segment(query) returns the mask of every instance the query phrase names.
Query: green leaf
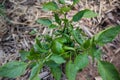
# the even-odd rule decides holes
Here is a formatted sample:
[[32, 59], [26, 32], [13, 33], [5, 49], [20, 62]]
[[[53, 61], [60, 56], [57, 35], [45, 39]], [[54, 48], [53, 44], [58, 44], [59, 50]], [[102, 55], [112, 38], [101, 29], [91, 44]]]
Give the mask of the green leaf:
[[43, 10], [56, 11], [58, 8], [59, 10], [59, 8], [56, 2], [52, 1], [51, 2], [45, 3], [43, 6]]
[[20, 76], [25, 73], [25, 70], [27, 66], [27, 64], [23, 62], [15, 61], [11, 61], [13, 62], [9, 62], [4, 65], [0, 67], [0, 76], [2, 77], [15, 78]]
[[50, 59], [51, 60], [52, 60], [58, 64], [61, 64], [67, 62], [63, 59], [64, 58], [58, 55], [52, 55]]
[[114, 65], [108, 62], [102, 61], [98, 61], [98, 70], [100, 74], [103, 79], [104, 80], [120, 80], [120, 75], [114, 66]]
[[44, 35], [45, 41], [49, 42], [52, 41], [52, 37], [48, 34], [46, 35]]
[[83, 16], [85, 12], [85, 10], [81, 10], [83, 11], [80, 11], [74, 15], [72, 20], [75, 21], [75, 22], [80, 20]]
[[59, 67], [53, 67], [55, 68], [51, 68], [51, 72], [53, 75], [55, 79], [56, 80], [61, 80], [62, 71], [61, 70]]
[[81, 0], [73, 0], [73, 4], [75, 4], [79, 2]]
[[87, 51], [92, 58], [94, 62], [94, 60], [95, 58], [99, 60], [101, 59], [102, 50], [100, 48], [96, 48], [98, 47], [94, 44], [92, 44], [90, 48], [87, 50], [89, 51]]
[[[58, 54], [60, 54], [64, 53], [63, 44], [62, 43], [55, 40], [53, 40], [52, 43], [51, 49], [53, 53]], [[60, 39], [59, 38], [59, 40], [60, 40]], [[61, 41], [62, 41], [62, 40], [61, 39]]]
[[65, 0], [57, 0], [60, 2], [58, 3], [65, 4]]
[[119, 25], [115, 27], [110, 27], [100, 32], [94, 36], [95, 40], [95, 42], [99, 45], [103, 45], [112, 41], [117, 35], [118, 34], [120, 33], [120, 25]]
[[94, 42], [94, 38], [89, 38], [91, 39], [86, 40], [82, 46], [85, 48], [83, 49], [86, 49], [88, 54], [92, 57], [92, 58], [94, 62], [95, 57], [97, 59], [101, 59], [101, 55], [102, 53], [101, 49], [98, 48]]
[[91, 47], [92, 43], [92, 39], [89, 39], [85, 41], [83, 45], [84, 48], [87, 49]]
[[37, 20], [37, 23], [41, 24], [45, 26], [50, 26], [52, 23], [52, 21], [48, 19], [42, 18], [41, 18]]
[[68, 79], [69, 80], [75, 80], [77, 72], [77, 68], [76, 70], [75, 66], [72, 61], [69, 61], [66, 65], [66, 69], [65, 69], [66, 71], [66, 75]]
[[35, 44], [34, 47], [35, 51], [39, 53], [46, 53], [48, 51], [42, 48], [37, 44]]
[[88, 55], [86, 54], [80, 54], [75, 58], [74, 63], [71, 61], [69, 61], [66, 65], [66, 73], [68, 80], [75, 80], [77, 72], [81, 69], [85, 68], [88, 64], [89, 60], [88, 59]]
[[[49, 48], [49, 44], [46, 43], [51, 41], [52, 39], [51, 36], [48, 35], [44, 35], [44, 38], [46, 42], [41, 42], [37, 36], [35, 40], [36, 41], [35, 44], [37, 44], [40, 47], [37, 49], [42, 48], [40, 49], [41, 51], [39, 51], [44, 53], [47, 52], [48, 49]], [[41, 50], [42, 49], [42, 50]]]
[[52, 41], [48, 42], [46, 40], [46, 43], [44, 42], [41, 43], [43, 47], [43, 49], [47, 50], [47, 52], [50, 48], [51, 46], [50, 42]]
[[40, 80], [39, 73], [42, 68], [43, 65], [41, 64], [37, 64], [37, 65], [33, 67], [31, 72], [29, 80]]
[[49, 60], [50, 61], [45, 62], [45, 66], [46, 65], [51, 68], [54, 68], [59, 66], [59, 64], [58, 64], [53, 61]]
[[63, 8], [62, 6], [60, 10], [65, 13], [70, 11], [71, 9], [71, 8], [67, 6], [63, 6]]
[[86, 9], [84, 14], [83, 17], [86, 18], [92, 18], [98, 16], [98, 14], [90, 10]]
[[35, 29], [34, 29], [28, 33], [31, 35], [33, 35], [37, 33], [38, 31]]
[[77, 42], [77, 43], [81, 45], [83, 42], [81, 35], [79, 30], [72, 30], [72, 34], [74, 38]]
[[98, 49], [93, 52], [94, 58], [99, 59], [100, 61], [101, 57], [102, 51], [101, 49]]
[[36, 60], [40, 58], [40, 54], [34, 50], [33, 46], [30, 50], [30, 55], [28, 57], [29, 60]]
[[54, 15], [55, 19], [56, 22], [60, 25], [61, 25], [61, 21], [58, 14], [55, 13]]
[[53, 24], [48, 27], [51, 29], [53, 29], [59, 27], [57, 25]]
[[30, 52], [28, 51], [20, 51], [21, 60], [23, 61], [27, 60], [27, 58], [30, 54]]
[[82, 10], [77, 13], [73, 16], [73, 21], [76, 21], [74, 22], [81, 20], [82, 17], [87, 18], [92, 18], [97, 16], [97, 14], [90, 10], [86, 9], [84, 10]]
[[77, 55], [77, 56], [74, 61], [75, 66], [77, 70], [83, 69], [84, 68], [88, 65], [89, 61], [88, 56], [87, 54], [81, 54]]
[[42, 45], [38, 37], [35, 38], [35, 43], [38, 44], [39, 47], [42, 47]]

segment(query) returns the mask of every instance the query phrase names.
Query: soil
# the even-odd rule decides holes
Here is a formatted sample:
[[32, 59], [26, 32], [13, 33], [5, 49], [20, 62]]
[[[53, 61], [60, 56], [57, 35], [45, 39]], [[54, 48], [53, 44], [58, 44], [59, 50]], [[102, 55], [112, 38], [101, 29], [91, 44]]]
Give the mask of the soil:
[[[34, 39], [36, 35], [40, 35], [50, 33], [53, 31], [41, 25], [36, 23], [36, 20], [42, 17], [46, 17], [53, 18], [51, 17], [52, 13], [50, 12], [46, 12], [42, 11], [42, 4], [46, 1], [44, 0], [0, 0], [0, 3], [4, 3], [5, 4], [6, 14], [5, 18], [0, 16], [0, 66], [12, 60], [20, 60], [19, 51], [22, 50], [29, 50], [32, 45], [33, 43], [34, 45]], [[110, 26], [116, 25], [120, 25], [120, 1], [118, 0], [81, 0], [73, 9], [70, 13], [68, 17], [70, 17], [78, 11], [84, 9], [90, 9], [98, 13], [100, 15], [96, 18], [90, 19], [82, 19], [81, 21], [74, 25], [75, 27], [79, 25], [82, 26], [79, 28], [82, 28], [87, 34], [90, 37], [102, 30]], [[109, 43], [102, 48], [103, 52], [102, 59], [106, 61], [108, 61], [114, 64], [120, 73], [120, 62], [119, 64], [120, 56], [120, 33], [113, 42]], [[96, 69], [96, 64], [89, 63], [89, 66], [87, 67], [77, 74], [76, 79], [77, 80], [95, 80], [96, 76], [97, 77], [99, 77], [99, 75]], [[30, 70], [27, 70], [25, 74], [25, 75], [22, 76], [16, 79], [0, 78], [0, 80], [28, 80], [28, 77], [30, 73]], [[48, 71], [47, 78], [46, 76], [42, 79], [45, 80], [54, 80], [52, 76], [49, 72], [49, 70], [50, 69], [46, 68], [41, 72], [41, 74], [46, 72], [47, 73]], [[33, 35], [31, 35], [28, 33], [34, 29], [35, 30], [37, 30], [37, 33]], [[63, 79], [61, 80], [66, 80], [63, 73]], [[100, 80], [101, 79], [96, 79], [96, 80]], [[68, 0], [68, 1], [72, 2], [69, 0]], [[45, 0], [48, 1], [50, 0]]]

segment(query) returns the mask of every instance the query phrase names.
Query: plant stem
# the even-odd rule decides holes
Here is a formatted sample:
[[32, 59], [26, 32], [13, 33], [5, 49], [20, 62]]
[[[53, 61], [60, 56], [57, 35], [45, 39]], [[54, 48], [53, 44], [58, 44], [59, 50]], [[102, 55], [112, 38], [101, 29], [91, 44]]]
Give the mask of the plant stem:
[[46, 57], [45, 58], [43, 61], [43, 63], [49, 59], [49, 57], [54, 53], [51, 53]]
[[[66, 21], [64, 21], [64, 25], [63, 32], [64, 33], [67, 25]], [[66, 17], [66, 12], [64, 15], [64, 20], [68, 19]]]

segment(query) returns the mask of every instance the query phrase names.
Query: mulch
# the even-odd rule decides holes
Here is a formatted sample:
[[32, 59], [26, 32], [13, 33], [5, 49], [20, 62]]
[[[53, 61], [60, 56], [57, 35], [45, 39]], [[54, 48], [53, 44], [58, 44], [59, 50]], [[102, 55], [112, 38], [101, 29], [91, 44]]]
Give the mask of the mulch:
[[[19, 50], [29, 50], [34, 43], [34, 40], [36, 36], [40, 36], [44, 34], [52, 33], [53, 30], [46, 28], [46, 27], [36, 23], [36, 20], [40, 18], [45, 17], [52, 18], [52, 13], [50, 12], [46, 12], [42, 11], [42, 4], [47, 1], [51, 1], [49, 0], [5, 0], [1, 0], [0, 3], [1, 3], [4, 1], [6, 12], [6, 17], [1, 17], [0, 15], [0, 66], [12, 60], [20, 60]], [[77, 23], [73, 23], [75, 27], [79, 26], [89, 37], [91, 37], [95, 34], [104, 29], [110, 26], [116, 25], [120, 25], [120, 1], [118, 0], [81, 0], [68, 15], [68, 17], [70, 17], [76, 13], [78, 11], [86, 8], [94, 11], [99, 14], [99, 16], [95, 18], [89, 19], [83, 19]], [[103, 54], [103, 60], [109, 61], [110, 62], [114, 64], [120, 73], [120, 62], [119, 64], [120, 56], [120, 35], [118, 35], [114, 41], [105, 45], [102, 49], [104, 53]], [[99, 76], [99, 75], [96, 69], [96, 65], [90, 63], [89, 66], [79, 73], [77, 75], [76, 80], [95, 80], [95, 77]], [[18, 78], [14, 79], [0, 78], [0, 80], [28, 80], [28, 77], [30, 73], [30, 70], [27, 70], [25, 74], [25, 75], [22, 76]], [[53, 80], [53, 76], [49, 73], [49, 74], [42, 79], [44, 80]], [[32, 30], [36, 30], [38, 32], [33, 35], [29, 34]], [[45, 68], [46, 69], [43, 69], [41, 73], [49, 72], [49, 69]], [[67, 1], [71, 2], [70, 0]], [[65, 78], [62, 79], [65, 80]]]

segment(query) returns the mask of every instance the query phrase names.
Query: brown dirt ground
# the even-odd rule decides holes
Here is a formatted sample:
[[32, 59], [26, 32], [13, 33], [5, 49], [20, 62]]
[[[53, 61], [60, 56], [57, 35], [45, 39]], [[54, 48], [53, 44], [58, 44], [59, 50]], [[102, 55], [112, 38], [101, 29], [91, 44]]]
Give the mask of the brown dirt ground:
[[[29, 50], [32, 44], [34, 44], [34, 39], [36, 35], [38, 35], [50, 33], [51, 35], [52, 31], [45, 27], [36, 23], [35, 21], [39, 18], [44, 17], [46, 17], [53, 18], [51, 17], [52, 13], [50, 12], [44, 12], [41, 10], [42, 4], [45, 0], [4, 0], [0, 0], [0, 4], [1, 3], [4, 1], [5, 1], [6, 12], [7, 18], [8, 16], [9, 20], [2, 17], [0, 17], [0, 66], [4, 64], [9, 61], [14, 60], [19, 60], [19, 50], [23, 49], [25, 50]], [[91, 37], [92, 36], [96, 33], [104, 29], [109, 26], [116, 25], [120, 24], [120, 1], [118, 0], [81, 0], [70, 13], [71, 14], [67, 17], [70, 17], [75, 13], [80, 10], [85, 9], [85, 8], [90, 9], [98, 13], [100, 15], [96, 18], [90, 19], [83, 19], [78, 23], [76, 24], [75, 22], [75, 26], [76, 26], [80, 25], [83, 30], [87, 33], [87, 35]], [[106, 45], [102, 48], [104, 52], [103, 56], [103, 60], [109, 61], [110, 62], [114, 64], [120, 73], [120, 62], [119, 64], [120, 56], [120, 35], [118, 35], [114, 41]], [[90, 63], [89, 66], [79, 73], [77, 75], [76, 80], [95, 80], [95, 77], [99, 76], [99, 75], [96, 69], [96, 65]], [[14, 79], [0, 78], [0, 80], [27, 80], [30, 72], [30, 70], [27, 70], [24, 76], [22, 76], [16, 79]], [[35, 35], [30, 35], [29, 32], [34, 29], [38, 31]], [[42, 79], [45, 80], [53, 80], [53, 79], [50, 73], [46, 78]], [[46, 69], [41, 72], [44, 72], [49, 70], [45, 68]], [[65, 80], [65, 78], [62, 79]], [[46, 0], [48, 1], [50, 0]], [[67, 0], [69, 1], [71, 0]]]

